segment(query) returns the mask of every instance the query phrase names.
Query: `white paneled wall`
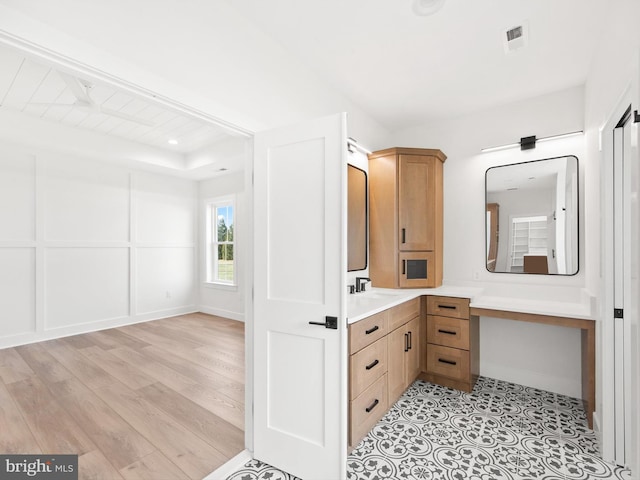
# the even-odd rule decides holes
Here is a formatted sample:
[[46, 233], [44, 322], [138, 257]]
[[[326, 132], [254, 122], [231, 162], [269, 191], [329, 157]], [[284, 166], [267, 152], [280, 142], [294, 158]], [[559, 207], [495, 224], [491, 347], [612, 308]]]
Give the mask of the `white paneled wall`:
[[5, 146], [0, 149], [0, 325], [0, 347], [14, 345], [195, 311], [197, 182], [132, 170], [103, 162]]

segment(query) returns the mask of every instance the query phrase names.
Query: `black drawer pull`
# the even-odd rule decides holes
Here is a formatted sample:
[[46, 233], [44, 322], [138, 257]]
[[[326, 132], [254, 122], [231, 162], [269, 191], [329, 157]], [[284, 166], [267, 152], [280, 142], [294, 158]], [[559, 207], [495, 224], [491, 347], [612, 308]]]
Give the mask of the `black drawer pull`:
[[441, 333], [449, 335], [457, 335], [457, 333], [458, 332], [445, 330], [439, 329], [438, 328], [438, 332]]
[[456, 306], [446, 305], [438, 305], [438, 308], [445, 309], [451, 309], [453, 310], [457, 308]]
[[406, 243], [406, 229], [404, 228], [402, 228], [402, 242], [403, 244]]
[[406, 332], [404, 335], [405, 339], [405, 345], [404, 352], [408, 352], [409, 350], [409, 336]]
[[373, 368], [377, 365], [379, 364], [379, 360], [376, 359], [370, 364], [365, 367], [367, 371]]
[[456, 365], [457, 363], [458, 362], [443, 359], [439, 358], [438, 361], [442, 363], [444, 363], [450, 365]]
[[405, 275], [406, 273], [406, 260], [403, 260], [402, 263], [402, 274]]
[[379, 400], [377, 399], [375, 399], [373, 403], [368, 407], [364, 410], [368, 413], [369, 413], [379, 404]]
[[408, 333], [408, 349], [411, 350], [412, 348], [412, 333], [410, 330]]
[[370, 334], [378, 330], [379, 329], [379, 325], [378, 327], [377, 325], [365, 331], [365, 334], [369, 335]]

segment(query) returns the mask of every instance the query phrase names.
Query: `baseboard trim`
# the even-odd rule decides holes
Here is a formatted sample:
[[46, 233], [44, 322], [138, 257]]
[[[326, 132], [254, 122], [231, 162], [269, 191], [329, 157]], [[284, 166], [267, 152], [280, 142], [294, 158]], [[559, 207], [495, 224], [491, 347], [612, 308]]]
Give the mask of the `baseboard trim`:
[[246, 449], [221, 466], [213, 472], [206, 476], [203, 480], [224, 480], [242, 468], [248, 462], [253, 459], [253, 457], [250, 451]]
[[132, 316], [101, 320], [51, 329], [37, 332], [16, 335], [0, 338], [0, 349], [7, 348], [76, 335], [114, 328], [166, 318], [183, 315], [191, 313], [196, 313], [200, 310], [194, 306], [186, 306], [154, 312]]
[[200, 312], [208, 314], [222, 317], [243, 322], [245, 321], [244, 314], [240, 313], [212, 307], [203, 305], [198, 306]]

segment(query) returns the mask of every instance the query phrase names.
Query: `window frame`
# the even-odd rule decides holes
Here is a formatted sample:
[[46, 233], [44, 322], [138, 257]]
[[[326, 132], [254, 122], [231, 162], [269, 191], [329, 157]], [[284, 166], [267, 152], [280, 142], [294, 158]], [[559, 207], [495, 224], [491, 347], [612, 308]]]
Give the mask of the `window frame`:
[[[235, 195], [211, 198], [205, 201], [205, 226], [206, 230], [205, 237], [205, 276], [204, 283], [207, 285], [224, 288], [236, 288], [238, 284], [237, 259], [237, 204]], [[217, 221], [213, 221], [218, 217], [218, 209], [231, 206], [232, 208], [233, 222], [233, 241], [219, 242], [217, 234]], [[219, 261], [217, 253], [219, 245], [231, 245], [233, 248], [233, 280], [229, 281], [219, 279]]]

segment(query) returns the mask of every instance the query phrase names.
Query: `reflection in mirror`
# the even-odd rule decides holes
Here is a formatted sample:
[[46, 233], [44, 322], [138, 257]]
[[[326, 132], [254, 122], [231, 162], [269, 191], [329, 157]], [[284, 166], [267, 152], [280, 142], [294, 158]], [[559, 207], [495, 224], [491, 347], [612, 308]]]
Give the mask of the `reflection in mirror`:
[[574, 155], [489, 168], [486, 172], [486, 269], [491, 272], [566, 275], [575, 275], [578, 271], [578, 159]]
[[348, 271], [363, 270], [367, 268], [367, 246], [368, 242], [367, 233], [367, 204], [368, 200], [367, 187], [367, 175], [364, 171], [349, 164], [348, 167], [348, 255]]

